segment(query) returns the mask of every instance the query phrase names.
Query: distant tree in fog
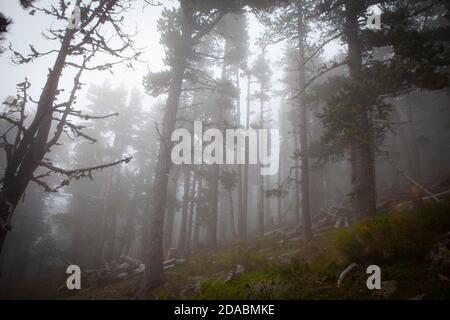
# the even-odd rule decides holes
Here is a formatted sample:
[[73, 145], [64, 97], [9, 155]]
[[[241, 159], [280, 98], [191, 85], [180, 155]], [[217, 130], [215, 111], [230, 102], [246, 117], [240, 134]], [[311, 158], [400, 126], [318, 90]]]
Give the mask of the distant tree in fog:
[[[55, 54], [56, 58], [48, 76], [40, 97], [37, 102], [37, 108], [34, 114], [28, 115], [28, 102], [32, 100], [28, 93], [30, 83], [26, 80], [18, 85], [19, 94], [14, 100], [5, 102], [6, 110], [0, 117], [9, 124], [10, 129], [2, 133], [2, 149], [5, 153], [7, 161], [0, 193], [0, 253], [7, 234], [11, 227], [11, 218], [20, 199], [31, 181], [41, 186], [47, 191], [56, 191], [76, 178], [91, 177], [91, 172], [124, 162], [128, 162], [129, 158], [102, 165], [72, 170], [60, 168], [50, 160], [48, 154], [58, 143], [62, 134], [86, 139], [92, 143], [96, 140], [83, 133], [83, 127], [76, 121], [96, 118], [103, 119], [114, 115], [89, 115], [75, 109], [77, 93], [82, 87], [81, 76], [87, 70], [108, 70], [115, 64], [131, 65], [131, 61], [139, 55], [133, 51], [133, 40], [122, 31], [123, 14], [129, 7], [128, 2], [113, 0], [101, 0], [97, 2], [76, 0], [75, 5], [79, 7], [82, 14], [79, 29], [65, 26], [61, 29], [53, 28], [48, 31], [47, 38], [60, 43], [59, 49], [46, 52], [40, 52], [30, 45], [31, 52], [25, 56], [13, 49], [14, 61], [19, 64], [29, 63], [39, 58]], [[58, 7], [53, 7], [49, 10], [38, 8], [34, 9], [58, 20], [68, 21], [67, 17], [69, 5], [69, 1], [60, 1]], [[75, 70], [73, 85], [66, 101], [61, 101], [64, 90], [59, 85], [63, 70], [70, 67]], [[111, 47], [107, 42], [104, 35], [105, 25], [115, 30], [117, 39], [121, 42], [115, 47]], [[91, 61], [98, 53], [109, 54], [114, 61], [94, 66]], [[65, 177], [59, 186], [51, 187], [45, 182], [45, 178], [55, 173]], [[54, 130], [53, 136], [50, 130]], [[38, 167], [40, 171], [36, 174]]]

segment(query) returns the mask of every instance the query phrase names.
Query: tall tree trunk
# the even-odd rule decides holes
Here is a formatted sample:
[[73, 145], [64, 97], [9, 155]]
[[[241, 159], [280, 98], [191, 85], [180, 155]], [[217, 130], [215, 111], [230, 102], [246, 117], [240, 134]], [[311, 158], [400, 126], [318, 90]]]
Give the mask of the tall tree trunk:
[[121, 241], [119, 243], [118, 253], [119, 255], [123, 254], [128, 255], [135, 236], [135, 226], [136, 216], [139, 210], [137, 206], [133, 206], [130, 210], [126, 223]]
[[11, 228], [10, 224], [12, 216], [29, 183], [33, 177], [34, 172], [47, 151], [47, 142], [53, 118], [53, 104], [58, 91], [58, 86], [68, 53], [71, 41], [75, 32], [74, 30], [67, 29], [55, 62], [44, 87], [38, 103], [36, 113], [31, 124], [25, 132], [19, 145], [8, 162], [3, 179], [2, 186], [0, 193], [0, 254], [1, 252], [8, 232]]
[[110, 199], [113, 182], [113, 171], [110, 171], [106, 182], [105, 189], [103, 209], [102, 218], [101, 235], [99, 243], [99, 257], [100, 259], [99, 264], [102, 265], [109, 260], [110, 257], [108, 253], [108, 248], [110, 241], [110, 236], [109, 231], [110, 233], [111, 215], [110, 204], [109, 199]]
[[164, 230], [163, 248], [163, 252], [166, 253], [172, 246], [173, 231], [174, 223], [174, 219], [176, 211], [176, 207], [174, 206], [167, 206], [165, 214], [166, 214], [166, 218]]
[[184, 75], [186, 68], [188, 56], [192, 50], [192, 20], [193, 12], [188, 2], [184, 1], [181, 3], [183, 16], [182, 21], [182, 38], [185, 46], [191, 50], [178, 51], [174, 57], [173, 67], [171, 71], [171, 79], [162, 127], [162, 134], [160, 141], [158, 160], [151, 195], [151, 201], [149, 215], [149, 240], [148, 249], [145, 258], [145, 269], [144, 278], [136, 294], [137, 297], [142, 298], [148, 290], [152, 289], [164, 283], [165, 279], [163, 271], [163, 234], [166, 202], [168, 181], [171, 165], [171, 135], [176, 126], [176, 120]]
[[[200, 234], [200, 227], [201, 223], [200, 218], [200, 212], [199, 207], [200, 206], [196, 205], [196, 209], [194, 225], [193, 244], [193, 246], [196, 250], [199, 246]], [[197, 195], [197, 201], [199, 201], [198, 198], [199, 198], [202, 191], [203, 178], [200, 175], [199, 180]]]
[[215, 251], [217, 248], [217, 227], [218, 221], [219, 199], [219, 186], [220, 170], [218, 164], [214, 164], [212, 170], [213, 170], [212, 179], [212, 187], [211, 204], [209, 214], [207, 221], [207, 235], [206, 233], [207, 241], [207, 246], [211, 251]]
[[[208, 246], [211, 251], [216, 251], [217, 247], [217, 226], [218, 222], [219, 202], [220, 176], [220, 169], [219, 164], [214, 164], [212, 170], [213, 170], [212, 181], [212, 187], [211, 208], [210, 213], [208, 219], [207, 238]], [[217, 117], [216, 121], [219, 127], [218, 129], [224, 132], [224, 116], [223, 112], [224, 106], [220, 105], [219, 104], [217, 112]], [[226, 70], [227, 64], [225, 58], [222, 65], [221, 80], [223, 82], [227, 80], [227, 74]], [[228, 49], [229, 45], [228, 41], [225, 41], [224, 56], [228, 53]]]
[[[261, 238], [264, 234], [264, 215], [265, 211], [264, 206], [265, 201], [264, 192], [264, 175], [261, 175], [260, 172], [261, 165], [258, 165], [257, 175], [258, 174], [259, 174], [259, 178], [258, 199], [258, 234]], [[261, 97], [260, 104], [260, 121], [261, 127], [263, 127], [264, 119], [264, 101], [263, 97]], [[263, 95], [264, 91], [264, 87], [262, 83], [261, 84], [261, 95]]]
[[[300, 162], [297, 155], [295, 159], [295, 169], [294, 173], [295, 183], [294, 193], [295, 201], [295, 207], [294, 211], [295, 215], [295, 219], [297, 226], [300, 222], [300, 195], [301, 197], [300, 190], [300, 172], [299, 168], [300, 166]], [[298, 134], [297, 132], [294, 132], [294, 148], [297, 153], [299, 149]]]
[[139, 181], [135, 186], [134, 197], [132, 201], [131, 205], [128, 206], [129, 213], [127, 218], [126, 223], [121, 241], [119, 242], [119, 246], [118, 253], [128, 255], [132, 242], [134, 241], [135, 235], [136, 216], [138, 215], [140, 204], [140, 193], [141, 189], [144, 184], [145, 176], [142, 171], [142, 168], [140, 176]]
[[[248, 205], [249, 169], [249, 147], [246, 142], [246, 149], [245, 147], [246, 157], [246, 164], [244, 167], [243, 195], [242, 204], [242, 215], [240, 216], [240, 220], [238, 224], [239, 226], [239, 235], [240, 239], [247, 239], [247, 223], [248, 209]], [[247, 81], [247, 97], [246, 102], [247, 100], [246, 113], [246, 130], [249, 130], [250, 126], [250, 113], [251, 99], [250, 95], [251, 91], [251, 75], [249, 71], [247, 74], [248, 83]]]
[[305, 240], [311, 240], [313, 237], [311, 226], [310, 197], [309, 155], [308, 152], [308, 123], [305, 96], [305, 87], [306, 83], [305, 68], [305, 50], [304, 46], [305, 36], [305, 30], [303, 13], [304, 9], [304, 2], [300, 0], [297, 4], [298, 24], [298, 29], [299, 45], [298, 60], [300, 65], [299, 72], [299, 87], [300, 95], [299, 99], [300, 115], [300, 144], [301, 166], [301, 190], [302, 212], [302, 223]]
[[[277, 224], [280, 226], [282, 223], [282, 199], [281, 195], [278, 195], [277, 198]], [[278, 186], [280, 186], [282, 182], [282, 168], [283, 170], [282, 161], [282, 155], [285, 153], [280, 152], [279, 157], [279, 172], [278, 170], [277, 180]]]
[[188, 214], [187, 231], [186, 242], [185, 255], [189, 257], [191, 250], [193, 224], [194, 218], [195, 202], [194, 200], [196, 195], [198, 182], [198, 178], [196, 174], [194, 174], [191, 190], [190, 199], [189, 210]]
[[190, 170], [185, 167], [184, 180], [184, 191], [182, 208], [181, 215], [181, 219], [179, 236], [178, 247], [178, 252], [177, 256], [181, 258], [185, 257], [186, 251], [185, 253], [187, 238], [186, 240], [187, 230], [188, 210], [189, 206], [190, 180]]
[[409, 94], [405, 98], [406, 105], [407, 125], [408, 133], [410, 141], [411, 151], [411, 156], [409, 157], [412, 171], [411, 173], [414, 177], [418, 183], [423, 183], [422, 178], [420, 153], [417, 142], [417, 138], [416, 134], [417, 130], [414, 122], [414, 118], [412, 109], [414, 104], [414, 99]]
[[232, 239], [235, 239], [236, 237], [235, 223], [233, 205], [233, 195], [231, 190], [228, 190], [229, 203], [230, 209], [230, 227], [232, 235]]
[[[273, 223], [271, 207], [271, 198], [269, 197], [265, 197], [263, 193], [263, 198], [265, 202], [264, 208], [265, 224], [271, 226], [269, 225]], [[270, 129], [271, 117], [270, 107], [267, 111], [266, 128], [268, 129], [267, 134], [268, 137], [267, 144], [268, 151], [271, 152], [271, 133]], [[264, 185], [267, 186], [271, 184], [271, 176], [264, 176]]]
[[114, 167], [111, 171], [112, 178], [111, 189], [109, 193], [106, 197], [108, 203], [107, 206], [107, 210], [106, 214], [107, 218], [107, 234], [105, 252], [105, 260], [110, 261], [114, 260], [114, 256], [116, 243], [117, 223], [117, 211], [115, 205], [111, 203], [114, 198]]
[[[242, 223], [243, 217], [243, 209], [244, 211], [243, 204], [243, 165], [238, 165], [238, 187], [237, 192], [238, 196], [237, 215], [238, 224]], [[238, 90], [237, 105], [236, 126], [241, 129], [241, 103], [240, 98], [241, 100], [240, 83], [240, 70], [241, 69], [237, 68], [236, 74], [237, 92]], [[233, 235], [236, 236], [236, 233]]]
[[[394, 148], [398, 148], [401, 150], [406, 150], [406, 154], [409, 154], [407, 143], [404, 143], [405, 139], [403, 131], [404, 128], [401, 125], [394, 129], [396, 132], [392, 134], [392, 141], [391, 143]], [[390, 190], [390, 196], [397, 196], [400, 191], [400, 176], [397, 170], [393, 167], [389, 165], [390, 169], [389, 175], [391, 183]], [[401, 122], [401, 118], [397, 108], [394, 107], [392, 111], [392, 115], [391, 117], [393, 122]], [[393, 157], [396, 163], [400, 163], [401, 159], [401, 154], [399, 153], [398, 155]]]
[[[368, 218], [373, 217], [376, 213], [376, 188], [373, 140], [370, 121], [367, 108], [364, 101], [360, 101], [357, 106], [360, 110], [354, 111], [357, 115], [360, 126], [360, 132], [365, 133], [365, 137], [354, 137], [350, 144], [351, 168], [352, 173], [351, 175], [353, 213], [359, 219]], [[359, 36], [360, 33], [358, 21], [358, 7], [360, 4], [354, 1], [347, 0], [345, 3], [345, 14], [346, 18], [345, 25], [345, 34], [348, 45], [348, 64], [350, 76], [353, 81], [358, 82], [362, 76], [362, 45]]]

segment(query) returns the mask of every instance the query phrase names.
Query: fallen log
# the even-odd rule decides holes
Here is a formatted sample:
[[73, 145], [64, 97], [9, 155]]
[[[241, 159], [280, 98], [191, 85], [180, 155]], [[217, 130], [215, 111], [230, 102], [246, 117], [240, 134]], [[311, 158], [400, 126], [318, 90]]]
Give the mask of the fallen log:
[[166, 269], [174, 267], [176, 264], [177, 260], [176, 258], [172, 258], [174, 259], [167, 260], [163, 262], [163, 269]]
[[429, 198], [431, 198], [437, 202], [440, 202], [439, 198], [424, 187], [411, 178], [405, 174], [403, 170], [398, 167], [393, 161], [388, 159], [388, 163], [390, 163], [392, 167], [398, 171], [400, 175], [404, 177], [407, 180], [418, 188], [425, 193], [431, 197]]
[[358, 265], [355, 263], [353, 263], [347, 267], [340, 275], [337, 283], [337, 287], [340, 287], [342, 283], [342, 282], [346, 276], [348, 274], [354, 270]]
[[123, 261], [135, 266], [139, 267], [143, 262], [141, 260], [125, 255], [121, 255], [119, 258], [119, 260]]

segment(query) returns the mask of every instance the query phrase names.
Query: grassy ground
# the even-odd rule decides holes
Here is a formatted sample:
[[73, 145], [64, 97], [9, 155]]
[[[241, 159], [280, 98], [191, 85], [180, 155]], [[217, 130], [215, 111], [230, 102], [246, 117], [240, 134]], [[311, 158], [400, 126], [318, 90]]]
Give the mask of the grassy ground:
[[[311, 242], [307, 243], [300, 239], [281, 242], [274, 238], [267, 237], [251, 244], [241, 243], [212, 255], [206, 252], [196, 252], [185, 262], [167, 271], [167, 283], [147, 295], [148, 299], [387, 299], [410, 299], [419, 297], [425, 299], [450, 299], [450, 271], [442, 267], [432, 267], [428, 258], [428, 253], [433, 245], [450, 229], [450, 208], [447, 204], [430, 204], [418, 211], [389, 213], [345, 230], [331, 230], [317, 237]], [[114, 283], [100, 289], [85, 289], [72, 298], [79, 299], [128, 299], [132, 297], [139, 279], [134, 279]], [[380, 265], [382, 282], [396, 280], [395, 291], [390, 295], [385, 295], [382, 290], [369, 291], [366, 286], [366, 267], [372, 264]], [[226, 275], [238, 264], [245, 266], [245, 272], [238, 280], [225, 284]], [[343, 280], [343, 284], [339, 289], [336, 284], [340, 274], [349, 264], [355, 262], [359, 266]]]

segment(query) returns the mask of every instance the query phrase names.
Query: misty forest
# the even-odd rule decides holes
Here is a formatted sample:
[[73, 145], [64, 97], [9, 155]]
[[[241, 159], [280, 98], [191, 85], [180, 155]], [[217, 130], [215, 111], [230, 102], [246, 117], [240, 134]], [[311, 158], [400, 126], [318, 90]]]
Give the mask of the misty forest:
[[[102, 0], [8, 0], [0, 3], [0, 70], [1, 74], [0, 151], [0, 299], [450, 299], [450, 3], [446, 0]], [[381, 285], [372, 291], [367, 284], [369, 265], [381, 274]], [[81, 283], [74, 288], [68, 285], [69, 265], [81, 271]]]

